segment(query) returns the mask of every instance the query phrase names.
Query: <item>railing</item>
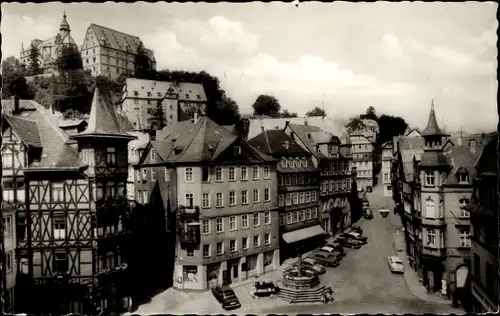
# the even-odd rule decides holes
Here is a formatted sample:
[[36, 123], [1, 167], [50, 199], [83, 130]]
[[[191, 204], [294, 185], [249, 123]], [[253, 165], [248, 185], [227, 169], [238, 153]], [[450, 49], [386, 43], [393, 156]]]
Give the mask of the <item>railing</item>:
[[190, 207], [185, 207], [181, 206], [180, 208], [179, 206], [179, 216], [183, 219], [193, 218], [194, 219], [198, 218], [200, 215], [200, 210], [198, 206]]
[[446, 256], [446, 248], [435, 248], [427, 246], [424, 246], [422, 250], [422, 254], [429, 256], [435, 257], [442, 258]]
[[492, 313], [496, 312], [498, 309], [498, 305], [494, 304], [492, 300], [490, 298], [482, 288], [476, 284], [478, 282], [477, 281], [473, 279], [471, 283], [471, 291], [473, 295], [482, 305], [486, 310], [487, 312]]

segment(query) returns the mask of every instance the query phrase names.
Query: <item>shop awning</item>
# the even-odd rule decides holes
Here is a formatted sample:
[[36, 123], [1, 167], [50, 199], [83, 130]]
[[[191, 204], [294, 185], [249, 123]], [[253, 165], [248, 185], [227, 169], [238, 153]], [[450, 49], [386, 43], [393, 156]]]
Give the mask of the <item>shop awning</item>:
[[325, 233], [325, 232], [321, 226], [320, 225], [317, 225], [313, 226], [294, 231], [283, 234], [283, 240], [289, 244], [302, 240], [313, 237], [326, 234]]

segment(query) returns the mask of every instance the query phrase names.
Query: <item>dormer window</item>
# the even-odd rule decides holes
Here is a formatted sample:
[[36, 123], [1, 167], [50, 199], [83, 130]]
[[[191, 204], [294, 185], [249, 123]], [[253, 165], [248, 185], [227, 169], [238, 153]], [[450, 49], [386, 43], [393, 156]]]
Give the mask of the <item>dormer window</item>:
[[287, 166], [287, 162], [286, 158], [283, 157], [281, 161], [281, 166], [284, 168], [288, 167]]
[[237, 155], [241, 155], [241, 147], [239, 146], [235, 146], [234, 149], [234, 154]]
[[303, 164], [306, 169], [308, 165], [308, 163], [307, 159], [305, 159], [304, 157], [303, 162]]
[[134, 96], [139, 96], [139, 92], [138, 91], [134, 91]]
[[457, 179], [459, 183], [468, 183], [469, 181], [468, 173], [464, 172], [462, 172], [457, 174]]
[[467, 198], [463, 198], [459, 199], [459, 204], [460, 208], [463, 208], [469, 204], [470, 200]]

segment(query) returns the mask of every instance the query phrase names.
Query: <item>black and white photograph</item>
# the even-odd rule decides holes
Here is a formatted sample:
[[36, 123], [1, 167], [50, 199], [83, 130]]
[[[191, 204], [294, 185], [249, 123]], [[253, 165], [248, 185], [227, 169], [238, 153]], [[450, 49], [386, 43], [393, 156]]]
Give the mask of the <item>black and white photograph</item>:
[[113, 315], [216, 314], [257, 315], [280, 314], [437, 314], [496, 313], [499, 309], [499, 120], [497, 68], [497, 2], [318, 2], [297, 0], [293, 2], [154, 2], [92, 2], [3, 3], [1, 7], [1, 219], [1, 315]]

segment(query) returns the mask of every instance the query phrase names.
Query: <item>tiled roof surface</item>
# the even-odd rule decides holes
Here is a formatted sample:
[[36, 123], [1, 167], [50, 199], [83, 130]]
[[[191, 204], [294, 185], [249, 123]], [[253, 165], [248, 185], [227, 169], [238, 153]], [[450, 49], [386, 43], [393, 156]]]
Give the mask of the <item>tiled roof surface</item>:
[[475, 166], [480, 174], [485, 173], [495, 174], [498, 175], [498, 155], [497, 151], [498, 141], [498, 135], [496, 132], [495, 134], [485, 147], [482, 153]]
[[[299, 145], [288, 135], [282, 130], [267, 130], [248, 141], [248, 143], [252, 145], [262, 152], [268, 155], [275, 156], [280, 156], [290, 154], [308, 154], [308, 152], [306, 151]], [[285, 148], [285, 143], [288, 142], [288, 149]]]
[[262, 132], [262, 127], [266, 130], [284, 129], [287, 121], [291, 124], [302, 125], [306, 122], [308, 126], [315, 126], [324, 131], [329, 132], [338, 137], [340, 137], [346, 130], [344, 120], [336, 120], [329, 117], [324, 117], [319, 116], [315, 117], [306, 117], [284, 118], [269, 118], [265, 117], [251, 118], [249, 120], [249, 131], [248, 138], [250, 139], [256, 136]]
[[8, 123], [12, 128], [19, 136], [24, 143], [29, 146], [42, 147], [36, 121], [30, 120], [24, 118], [11, 116], [5, 116], [5, 118]]
[[125, 119], [121, 116], [117, 115], [113, 107], [104, 96], [100, 93], [98, 88], [96, 88], [94, 94], [87, 129], [83, 132], [74, 135], [75, 137], [79, 137], [88, 135], [106, 137], [134, 138], [125, 131], [127, 127], [124, 123]]
[[424, 151], [419, 166], [432, 167], [444, 166], [448, 166], [449, 165], [449, 161], [448, 160], [442, 151]]
[[[163, 81], [148, 80], [132, 78], [127, 78], [126, 83], [126, 93], [125, 97], [136, 98], [161, 99], [167, 94], [173, 94], [178, 95], [179, 102], [180, 101], [207, 102], [207, 98], [202, 84], [196, 83], [186, 83], [182, 82], [175, 85], [173, 82]], [[135, 94], [137, 92], [137, 97]]]
[[290, 127], [298, 138], [301, 140], [311, 153], [312, 153], [317, 157], [321, 159], [323, 159], [328, 158], [321, 153], [322, 152], [317, 152], [316, 147], [316, 145], [310, 137], [308, 136], [310, 133], [322, 131], [319, 127], [315, 126], [309, 126], [294, 124], [289, 124]]
[[227, 129], [227, 130], [233, 133], [235, 133], [235, 126], [234, 124], [232, 125], [223, 125], [221, 126]]
[[[94, 32], [101, 46], [109, 47], [121, 51], [128, 51], [135, 54], [139, 45], [141, 41], [139, 37], [131, 35], [102, 26], [91, 23], [89, 26]], [[145, 47], [146, 54], [153, 60], [155, 60], [153, 52]], [[106, 41], [102, 41], [103, 38]]]
[[424, 136], [433, 136], [431, 135], [440, 136], [447, 136], [447, 134], [442, 131], [439, 127], [436, 118], [435, 114], [434, 105], [432, 105], [431, 108], [428, 121], [426, 128], [422, 131], [421, 135]]

